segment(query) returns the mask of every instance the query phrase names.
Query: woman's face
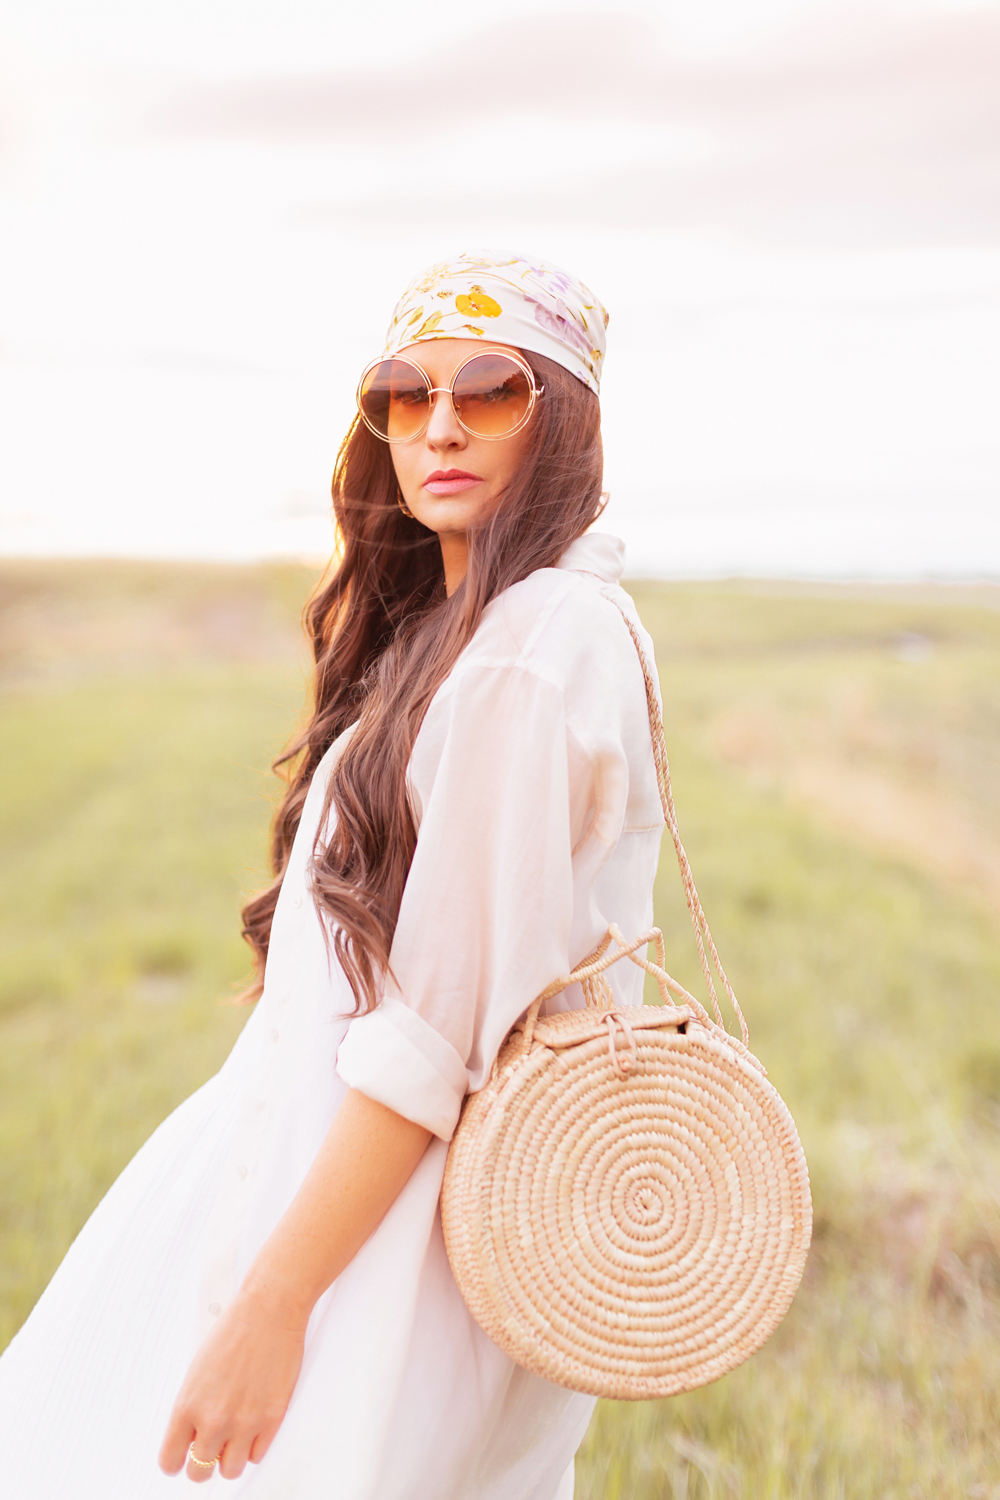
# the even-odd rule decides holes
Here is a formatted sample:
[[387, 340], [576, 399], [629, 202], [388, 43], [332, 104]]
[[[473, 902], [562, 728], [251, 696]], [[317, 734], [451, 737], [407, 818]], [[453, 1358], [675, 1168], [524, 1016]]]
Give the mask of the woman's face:
[[472, 355], [483, 351], [483, 345], [476, 340], [440, 339], [409, 346], [399, 352], [424, 370], [433, 388], [437, 388], [427, 428], [421, 436], [409, 442], [394, 443], [391, 449], [396, 475], [405, 504], [416, 518], [440, 537], [449, 595], [463, 578], [467, 564], [467, 531], [487, 517], [516, 473], [527, 447], [532, 421], [508, 439], [475, 438], [459, 424], [447, 393], [457, 368]]

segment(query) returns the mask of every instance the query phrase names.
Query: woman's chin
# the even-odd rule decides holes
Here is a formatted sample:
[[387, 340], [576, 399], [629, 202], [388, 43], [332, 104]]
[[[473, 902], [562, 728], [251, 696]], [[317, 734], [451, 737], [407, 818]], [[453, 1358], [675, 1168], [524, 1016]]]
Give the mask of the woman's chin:
[[413, 514], [424, 525], [440, 534], [467, 531], [486, 509], [486, 497], [474, 498], [466, 491], [453, 497], [432, 495], [423, 490], [418, 500], [410, 504]]

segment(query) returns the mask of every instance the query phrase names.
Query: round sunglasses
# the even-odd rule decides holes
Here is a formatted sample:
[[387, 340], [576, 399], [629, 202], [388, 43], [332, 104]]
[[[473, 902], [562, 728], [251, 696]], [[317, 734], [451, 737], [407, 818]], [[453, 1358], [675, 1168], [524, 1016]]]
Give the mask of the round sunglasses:
[[423, 368], [404, 356], [375, 360], [364, 370], [357, 389], [357, 407], [367, 427], [379, 438], [390, 443], [413, 441], [422, 435], [429, 424], [435, 394], [448, 393], [456, 419], [466, 432], [475, 437], [494, 440], [510, 437], [526, 425], [545, 387], [536, 385], [529, 365], [515, 354], [487, 350], [472, 355], [457, 368], [449, 387], [433, 388]]

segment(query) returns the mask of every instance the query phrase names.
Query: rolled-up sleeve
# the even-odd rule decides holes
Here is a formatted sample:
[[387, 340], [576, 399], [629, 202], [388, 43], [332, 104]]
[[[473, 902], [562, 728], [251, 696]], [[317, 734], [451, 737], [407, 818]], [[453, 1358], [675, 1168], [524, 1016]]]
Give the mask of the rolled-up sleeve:
[[339, 1051], [337, 1067], [344, 1082], [449, 1140], [454, 1130], [465, 1094], [482, 1086], [505, 1035], [541, 989], [568, 968], [573, 906], [571, 828], [581, 820], [579, 801], [593, 795], [580, 755], [571, 756], [562, 693], [558, 685], [519, 664], [469, 667], [447, 683], [424, 719], [411, 764], [411, 784], [419, 819], [417, 843], [395, 930], [384, 1002], [352, 1022]]
[[352, 1022], [338, 1052], [337, 1070], [345, 1083], [448, 1141], [453, 1134], [469, 1079], [463, 1059], [445, 1038], [402, 1001], [388, 994], [375, 1010]]

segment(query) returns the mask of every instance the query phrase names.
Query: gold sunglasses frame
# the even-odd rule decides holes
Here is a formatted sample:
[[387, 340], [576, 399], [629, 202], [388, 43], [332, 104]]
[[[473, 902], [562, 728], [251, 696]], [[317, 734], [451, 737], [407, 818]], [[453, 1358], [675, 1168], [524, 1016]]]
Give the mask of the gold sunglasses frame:
[[[471, 436], [483, 441], [502, 441], [520, 432], [530, 420], [539, 397], [543, 394], [545, 387], [536, 385], [534, 373], [525, 360], [508, 349], [494, 347], [476, 350], [455, 369], [450, 387], [432, 387], [425, 371], [413, 360], [399, 354], [380, 357], [370, 362], [363, 371], [356, 390], [356, 401], [359, 413], [366, 426], [379, 440], [389, 443], [406, 443], [418, 440], [427, 430], [434, 408], [433, 398], [435, 394], [448, 394], [455, 420]], [[461, 372], [471, 363], [490, 355], [501, 355], [521, 370], [528, 380], [530, 395], [527, 411], [521, 421], [508, 432], [494, 435], [479, 433], [463, 422], [455, 406], [454, 389]], [[418, 373], [425, 384], [429, 400], [426, 419], [418, 431], [405, 438], [391, 438], [379, 431], [367, 417], [362, 404], [362, 389], [370, 373], [383, 364], [397, 361], [407, 364]]]

